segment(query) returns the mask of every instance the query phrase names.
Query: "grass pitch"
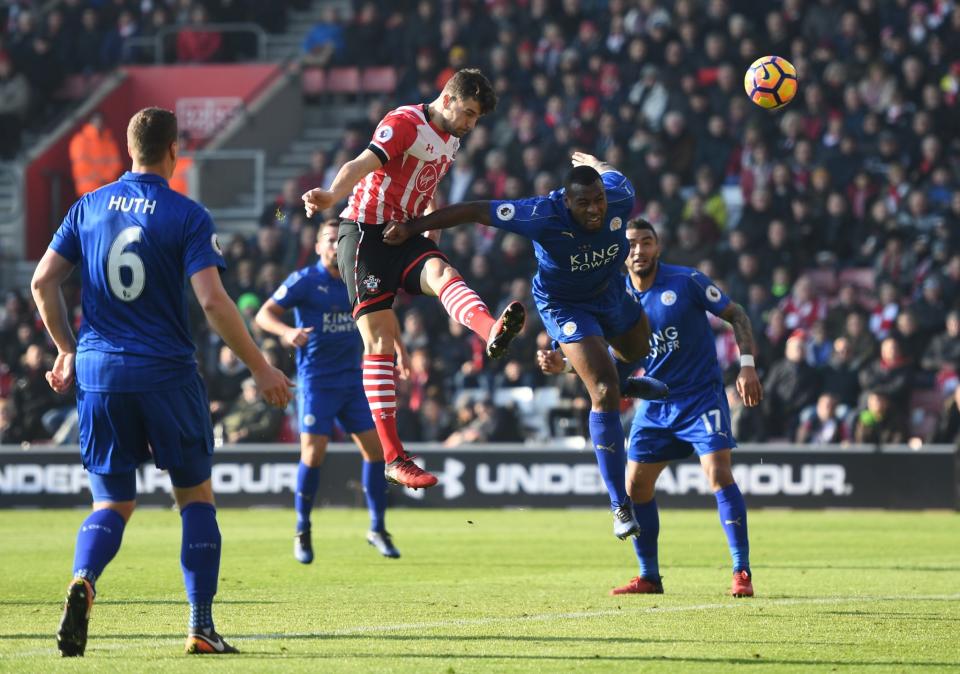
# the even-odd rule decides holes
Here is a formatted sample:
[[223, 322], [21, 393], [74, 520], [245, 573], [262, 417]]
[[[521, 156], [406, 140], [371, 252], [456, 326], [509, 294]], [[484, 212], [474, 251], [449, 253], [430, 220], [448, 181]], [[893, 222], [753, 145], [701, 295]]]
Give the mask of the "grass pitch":
[[180, 520], [174, 512], [144, 510], [136, 513], [124, 536], [124, 546], [99, 583], [85, 659], [63, 660], [53, 640], [70, 571], [75, 531], [86, 514], [80, 511], [1, 512], [0, 520], [0, 671], [72, 671], [173, 672], [182, 670], [352, 672], [602, 672], [625, 671], [712, 672], [744, 668], [752, 672], [932, 672], [960, 670], [960, 515], [952, 513], [814, 512], [750, 512], [756, 599], [729, 598], [730, 569], [724, 536], [713, 511], [662, 511], [661, 563], [666, 595], [608, 597], [607, 590], [636, 574], [631, 544], [612, 538], [610, 514], [600, 511], [393, 511], [387, 521], [404, 558], [383, 560], [364, 540], [365, 511], [319, 510], [314, 517], [315, 564], [303, 567], [292, 558], [292, 511], [224, 509], [218, 512], [225, 546], [215, 616], [218, 630], [243, 651], [240, 656], [191, 658], [181, 655], [187, 615], [179, 566]]

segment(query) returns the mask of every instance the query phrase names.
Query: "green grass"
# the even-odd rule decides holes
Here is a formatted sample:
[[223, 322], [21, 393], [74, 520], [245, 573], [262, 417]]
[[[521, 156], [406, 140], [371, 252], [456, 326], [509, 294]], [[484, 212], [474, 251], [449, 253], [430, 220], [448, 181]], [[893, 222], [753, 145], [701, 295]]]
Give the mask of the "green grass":
[[219, 514], [225, 546], [215, 616], [218, 629], [244, 653], [236, 658], [191, 659], [181, 655], [186, 616], [179, 566], [179, 519], [172, 511], [138, 511], [124, 535], [124, 546], [99, 583], [86, 659], [60, 660], [53, 638], [70, 569], [75, 531], [85, 514], [79, 511], [1, 512], [0, 520], [0, 671], [219, 671], [471, 672], [486, 671], [599, 672], [626, 671], [713, 672], [745, 667], [751, 672], [837, 671], [844, 672], [960, 671], [960, 516], [952, 513], [802, 512], [753, 512], [750, 517], [756, 599], [728, 598], [730, 575], [726, 545], [714, 511], [662, 512], [661, 559], [666, 595], [609, 597], [607, 591], [636, 573], [631, 546], [610, 536], [610, 515], [601, 511], [395, 511], [389, 524], [404, 557], [397, 561], [382, 559], [364, 542], [365, 512], [349, 510], [321, 510], [314, 519], [316, 563], [302, 567], [293, 560], [291, 511], [223, 509]]

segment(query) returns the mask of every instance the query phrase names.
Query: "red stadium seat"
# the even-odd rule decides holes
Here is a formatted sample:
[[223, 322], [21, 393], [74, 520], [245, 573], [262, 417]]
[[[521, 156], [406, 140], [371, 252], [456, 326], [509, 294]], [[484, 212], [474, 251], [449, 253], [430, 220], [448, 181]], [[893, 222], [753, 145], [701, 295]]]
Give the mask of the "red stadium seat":
[[832, 296], [835, 294], [837, 287], [837, 279], [835, 271], [831, 269], [817, 268], [806, 270], [803, 274], [808, 277], [812, 283], [817, 294]]
[[392, 94], [396, 90], [397, 82], [397, 73], [395, 68], [388, 66], [374, 67], [367, 68], [363, 71], [361, 88], [364, 93], [369, 94]]
[[356, 67], [337, 67], [331, 69], [327, 72], [326, 87], [326, 92], [332, 94], [342, 94], [357, 95], [361, 93], [361, 82], [360, 69]]
[[325, 70], [319, 67], [308, 67], [303, 70], [302, 75], [302, 85], [304, 95], [312, 97], [318, 96], [325, 92], [326, 87], [327, 75]]

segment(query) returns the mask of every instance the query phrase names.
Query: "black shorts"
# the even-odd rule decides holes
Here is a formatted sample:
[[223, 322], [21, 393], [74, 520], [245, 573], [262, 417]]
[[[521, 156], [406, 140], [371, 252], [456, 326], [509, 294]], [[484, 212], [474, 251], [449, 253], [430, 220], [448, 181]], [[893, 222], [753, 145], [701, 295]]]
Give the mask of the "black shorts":
[[439, 250], [435, 242], [422, 236], [414, 236], [399, 246], [388, 245], [382, 241], [384, 225], [359, 223], [349, 220], [342, 220], [339, 227], [338, 244], [338, 268], [347, 287], [354, 318], [370, 313], [391, 308], [396, 291], [402, 287], [408, 294], [422, 294], [420, 279], [421, 271], [427, 260], [433, 257], [447, 259]]

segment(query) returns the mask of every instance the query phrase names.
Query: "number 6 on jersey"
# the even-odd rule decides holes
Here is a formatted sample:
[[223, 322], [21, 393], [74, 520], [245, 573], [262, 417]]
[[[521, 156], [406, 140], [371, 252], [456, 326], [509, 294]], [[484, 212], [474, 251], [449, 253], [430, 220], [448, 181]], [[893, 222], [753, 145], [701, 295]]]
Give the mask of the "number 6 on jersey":
[[[115, 239], [110, 248], [107, 261], [108, 282], [111, 290], [116, 297], [125, 302], [130, 302], [138, 298], [143, 291], [145, 284], [145, 268], [142, 260], [135, 252], [123, 250], [129, 245], [141, 241], [142, 227], [132, 226], [121, 231]], [[130, 283], [124, 283], [120, 270], [125, 267], [130, 270]]]

